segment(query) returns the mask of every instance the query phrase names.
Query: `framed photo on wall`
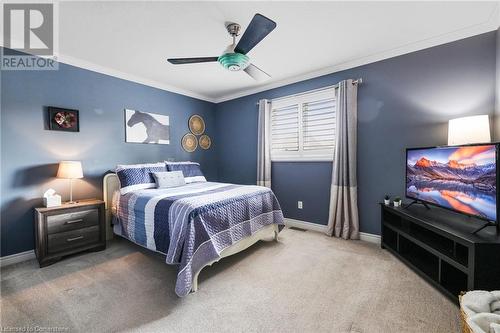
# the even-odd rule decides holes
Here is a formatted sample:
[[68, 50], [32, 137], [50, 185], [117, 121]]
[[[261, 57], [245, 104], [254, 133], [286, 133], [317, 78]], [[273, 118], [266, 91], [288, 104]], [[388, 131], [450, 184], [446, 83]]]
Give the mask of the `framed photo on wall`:
[[158, 144], [170, 144], [170, 129], [169, 116], [165, 115], [149, 113], [130, 109], [125, 109], [125, 126], [126, 142], [131, 143]]
[[49, 130], [63, 131], [74, 132], [79, 132], [79, 111], [77, 110], [67, 109], [55, 107], [48, 107], [48, 125]]

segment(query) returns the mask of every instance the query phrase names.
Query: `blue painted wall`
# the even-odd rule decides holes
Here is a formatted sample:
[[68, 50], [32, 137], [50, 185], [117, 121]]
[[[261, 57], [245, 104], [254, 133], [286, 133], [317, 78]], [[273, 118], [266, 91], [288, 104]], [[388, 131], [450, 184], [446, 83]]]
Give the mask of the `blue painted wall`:
[[[452, 118], [477, 114], [495, 114], [496, 31], [462, 40], [347, 70], [281, 87], [218, 104], [216, 108], [216, 127], [217, 157], [220, 181], [250, 184], [256, 183], [257, 101], [263, 98], [271, 99], [335, 84], [344, 79], [362, 77], [364, 82], [358, 91], [358, 169], [359, 203], [361, 231], [380, 234], [378, 203], [385, 194], [404, 195], [404, 147], [442, 145], [447, 143], [447, 121]], [[272, 163], [273, 188], [284, 210], [285, 216], [319, 224], [327, 224], [331, 165], [324, 163]], [[305, 208], [301, 211], [296, 208], [298, 199], [303, 201]]]
[[[277, 163], [272, 163], [272, 188], [279, 201], [286, 216], [294, 219], [322, 224], [327, 224], [330, 193], [330, 187], [325, 185], [325, 181], [331, 178], [332, 168], [331, 163], [305, 162], [281, 162]], [[297, 201], [303, 201], [303, 209], [298, 209]]]
[[[193, 154], [185, 153], [180, 146], [181, 137], [188, 131], [187, 123], [189, 116], [196, 113], [204, 116], [208, 134], [213, 136], [215, 128], [214, 104], [66, 65], [60, 64], [58, 71], [1, 71], [1, 78], [1, 246], [1, 256], [33, 249], [33, 207], [40, 206], [43, 191], [50, 187], [55, 188], [67, 201], [69, 194], [68, 180], [55, 179], [58, 161], [68, 159], [82, 160], [85, 179], [75, 181], [74, 198], [102, 198], [102, 176], [107, 170], [112, 169], [119, 163], [157, 162], [168, 158], [199, 161], [208, 179], [217, 180], [216, 158], [214, 149], [203, 151], [199, 149]], [[153, 113], [169, 115], [171, 127], [171, 145], [163, 145], [125, 143], [124, 116], [125, 107]], [[50, 131], [45, 129], [47, 106], [57, 106], [80, 110], [80, 133]]]
[[[385, 193], [402, 195], [403, 191], [404, 147], [446, 144], [447, 120], [454, 117], [476, 114], [493, 114], [495, 106], [496, 34], [492, 32], [467, 39], [259, 93], [215, 105], [210, 103], [66, 65], [60, 64], [59, 71], [1, 71], [1, 199], [1, 256], [33, 249], [33, 207], [40, 205], [43, 191], [52, 186], [68, 200], [68, 182], [54, 178], [58, 161], [65, 159], [83, 160], [85, 179], [75, 181], [75, 198], [101, 197], [102, 174], [119, 163], [153, 162], [169, 158], [200, 161], [208, 179], [255, 185], [256, 173], [257, 112], [255, 103], [262, 98], [270, 99], [335, 84], [342, 79], [362, 77], [364, 81], [359, 90], [358, 159], [359, 200], [362, 232], [379, 233], [377, 203]], [[288, 217], [320, 224], [327, 224], [331, 163], [272, 163], [273, 187]], [[169, 115], [171, 123], [171, 145], [130, 144], [124, 142], [124, 107], [150, 112]], [[205, 117], [208, 134], [214, 138], [214, 149], [187, 154], [178, 143], [187, 130], [187, 120], [194, 112]], [[69, 133], [46, 130], [46, 106], [80, 109], [80, 133]], [[297, 200], [304, 201], [304, 210], [297, 210]]]

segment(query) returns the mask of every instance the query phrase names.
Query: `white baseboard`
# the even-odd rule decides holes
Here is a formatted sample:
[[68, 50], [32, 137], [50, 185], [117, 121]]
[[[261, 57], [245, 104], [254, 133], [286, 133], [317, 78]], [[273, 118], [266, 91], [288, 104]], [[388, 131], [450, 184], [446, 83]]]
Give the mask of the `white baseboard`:
[[326, 233], [327, 229], [327, 227], [328, 226], [319, 224], [298, 220], [289, 218], [285, 218], [285, 225], [289, 227], [294, 227], [302, 229]]
[[379, 245], [381, 244], [381, 236], [379, 235], [368, 233], [360, 232], [360, 240], [372, 243]]
[[0, 258], [0, 267], [3, 267], [17, 263], [33, 259], [36, 257], [35, 254], [34, 250], [24, 251], [26, 252], [17, 253], [12, 255], [1, 257]]
[[[289, 227], [294, 227], [323, 233], [327, 233], [327, 226], [309, 222], [289, 218], [285, 218], [285, 225]], [[380, 245], [381, 241], [381, 237], [378, 235], [368, 233], [360, 232], [360, 240]]]

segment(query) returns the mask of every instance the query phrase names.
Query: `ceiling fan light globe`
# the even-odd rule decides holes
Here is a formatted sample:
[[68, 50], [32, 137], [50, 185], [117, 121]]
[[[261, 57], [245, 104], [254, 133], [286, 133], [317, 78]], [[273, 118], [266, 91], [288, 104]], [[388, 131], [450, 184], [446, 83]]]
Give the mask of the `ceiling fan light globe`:
[[227, 69], [231, 71], [238, 71], [243, 70], [250, 64], [250, 60], [248, 56], [244, 54], [238, 53], [225, 53], [218, 58], [218, 62], [226, 69]]

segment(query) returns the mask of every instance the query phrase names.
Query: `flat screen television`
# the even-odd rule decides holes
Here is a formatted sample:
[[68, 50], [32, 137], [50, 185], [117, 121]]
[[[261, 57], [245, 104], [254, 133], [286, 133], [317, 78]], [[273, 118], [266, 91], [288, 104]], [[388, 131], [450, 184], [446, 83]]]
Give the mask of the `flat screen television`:
[[499, 144], [476, 144], [471, 145], [422, 148], [411, 148], [406, 150], [406, 197], [412, 199], [444, 208], [491, 222], [497, 223], [497, 206], [498, 168]]

